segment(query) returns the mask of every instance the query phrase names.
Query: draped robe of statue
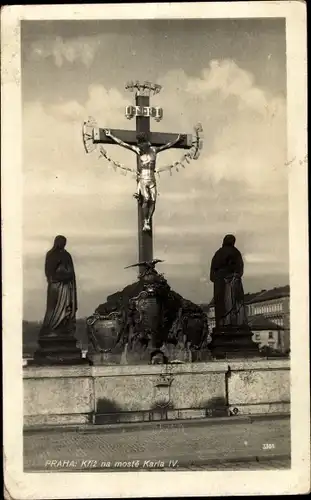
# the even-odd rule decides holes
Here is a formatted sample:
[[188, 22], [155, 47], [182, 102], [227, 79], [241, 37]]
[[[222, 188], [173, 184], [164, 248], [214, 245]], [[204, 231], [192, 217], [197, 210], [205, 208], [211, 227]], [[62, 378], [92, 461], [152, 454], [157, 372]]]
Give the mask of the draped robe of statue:
[[216, 329], [232, 326], [237, 327], [247, 326], [247, 319], [244, 301], [244, 292], [242, 282], [244, 267], [242, 256], [239, 250], [234, 246], [235, 238], [231, 235], [227, 235], [224, 239], [223, 245], [215, 254], [211, 263], [210, 278], [214, 285], [214, 301], [215, 311]]
[[70, 254], [64, 248], [67, 239], [60, 236], [55, 238], [54, 247], [47, 253], [45, 263], [45, 273], [48, 283], [46, 312], [40, 334], [40, 336], [55, 336], [59, 334], [70, 334], [74, 333], [75, 327], [75, 320], [77, 308], [77, 295], [76, 282], [73, 262]]

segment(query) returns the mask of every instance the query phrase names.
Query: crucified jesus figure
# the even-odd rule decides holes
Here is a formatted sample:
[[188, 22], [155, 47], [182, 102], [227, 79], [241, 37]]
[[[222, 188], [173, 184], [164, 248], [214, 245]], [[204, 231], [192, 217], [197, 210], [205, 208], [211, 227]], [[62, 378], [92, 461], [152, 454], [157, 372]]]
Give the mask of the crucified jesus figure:
[[156, 173], [156, 158], [158, 153], [173, 147], [180, 141], [181, 135], [177, 136], [176, 140], [170, 142], [162, 146], [156, 147], [151, 144], [144, 133], [138, 134], [137, 139], [137, 147], [126, 143], [112, 134], [110, 130], [105, 130], [106, 136], [111, 138], [115, 143], [123, 147], [136, 153], [138, 158], [137, 177], [137, 191], [134, 196], [138, 199], [142, 199], [142, 207], [144, 222], [143, 231], [151, 231], [151, 221], [155, 210], [157, 194], [157, 189], [155, 173]]

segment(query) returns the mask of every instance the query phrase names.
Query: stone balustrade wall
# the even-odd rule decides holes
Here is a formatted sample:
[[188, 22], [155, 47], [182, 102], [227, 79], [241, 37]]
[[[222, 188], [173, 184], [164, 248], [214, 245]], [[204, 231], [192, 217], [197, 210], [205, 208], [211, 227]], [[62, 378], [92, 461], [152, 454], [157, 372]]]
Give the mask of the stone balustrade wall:
[[47, 425], [75, 425], [141, 421], [216, 417], [221, 416], [279, 413], [289, 413], [290, 391], [290, 360], [219, 361], [170, 365], [131, 365], [68, 367], [23, 367], [24, 389], [24, 427]]

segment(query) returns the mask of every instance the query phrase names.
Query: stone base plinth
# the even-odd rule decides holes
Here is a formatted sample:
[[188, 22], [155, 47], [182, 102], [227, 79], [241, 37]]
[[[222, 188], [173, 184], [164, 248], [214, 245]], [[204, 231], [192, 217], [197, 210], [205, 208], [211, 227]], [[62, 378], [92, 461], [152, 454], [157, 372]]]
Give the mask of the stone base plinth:
[[206, 361], [211, 359], [211, 355], [208, 349], [194, 350], [172, 345], [171, 343], [166, 346], [165, 352], [168, 358], [169, 363], [176, 362], [188, 363], [195, 362]]
[[178, 362], [185, 363], [190, 362], [192, 361], [191, 356], [191, 354], [189, 350], [184, 348], [181, 346], [176, 346], [172, 344], [168, 344], [165, 348], [165, 354], [170, 362]]
[[[126, 345], [123, 350], [117, 349], [113, 349], [108, 352], [88, 352], [88, 358], [93, 366], [107, 365], [139, 365], [181, 363], [197, 362], [211, 360], [211, 354], [209, 350], [193, 350], [182, 348], [171, 344], [167, 344], [158, 350], [152, 347], [139, 350], [129, 350]], [[158, 355], [151, 361], [152, 354], [156, 351], [158, 351]]]
[[158, 349], [154, 347], [149, 346], [145, 348], [138, 349], [138, 348], [134, 349], [130, 349], [126, 346], [124, 350], [123, 356], [123, 360], [124, 364], [134, 365], [159, 364], [164, 364], [168, 363], [168, 358], [166, 350], [165, 348]]
[[[118, 350], [112, 350], [109, 352], [92, 352], [88, 355], [92, 365], [96, 366], [101, 365], [139, 365], [160, 364], [164, 364], [169, 360], [164, 357], [168, 355], [165, 350], [158, 350], [153, 347], [148, 347], [144, 349], [136, 349], [130, 350], [126, 345], [122, 351]], [[157, 351], [157, 356], [153, 357], [153, 352]]]
[[37, 365], [64, 365], [85, 364], [89, 364], [89, 360], [87, 358], [83, 358], [81, 350], [76, 345], [77, 341], [73, 335], [56, 335], [54, 336], [48, 336], [39, 338], [38, 343], [39, 347], [34, 354], [34, 359], [28, 364]]
[[126, 364], [123, 359], [124, 359], [123, 353], [122, 352], [118, 353], [110, 352], [93, 352], [95, 353], [88, 354], [90, 361], [93, 366], [102, 365], [119, 365]]
[[259, 357], [259, 346], [252, 340], [253, 332], [247, 327], [237, 327], [227, 326], [229, 327], [213, 328], [212, 340], [209, 346], [213, 358], [220, 359], [240, 358]]

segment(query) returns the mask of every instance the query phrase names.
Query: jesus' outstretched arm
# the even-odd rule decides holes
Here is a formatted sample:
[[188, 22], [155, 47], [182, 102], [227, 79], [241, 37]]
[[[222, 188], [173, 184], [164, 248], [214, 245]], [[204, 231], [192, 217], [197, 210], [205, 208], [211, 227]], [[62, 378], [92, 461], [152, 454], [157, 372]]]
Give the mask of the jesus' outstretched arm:
[[114, 142], [124, 148], [132, 151], [136, 153], [137, 154], [139, 154], [139, 148], [131, 145], [123, 141], [117, 137], [112, 134], [110, 130], [105, 130], [105, 134], [106, 136], [111, 138]]
[[180, 140], [181, 138], [181, 134], [179, 134], [176, 139], [176, 140], [168, 142], [168, 143], [162, 146], [156, 147], [156, 153], [158, 153], [171, 148], [177, 144]]

